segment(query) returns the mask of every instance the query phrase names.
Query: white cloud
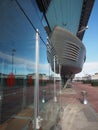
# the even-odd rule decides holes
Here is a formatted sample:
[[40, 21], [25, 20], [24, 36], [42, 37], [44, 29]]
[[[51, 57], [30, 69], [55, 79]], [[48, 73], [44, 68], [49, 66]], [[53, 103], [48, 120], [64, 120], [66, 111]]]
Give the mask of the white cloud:
[[94, 75], [92, 74], [98, 73], [98, 62], [86, 62], [83, 67], [82, 72], [81, 72], [77, 74], [76, 75], [77, 78], [78, 76], [81, 77], [85, 75], [85, 74], [89, 74]]
[[[14, 64], [20, 64], [18, 65], [24, 64], [29, 65], [32, 66], [30, 65], [34, 66], [34, 62], [32, 61], [30, 61], [26, 59], [19, 57], [14, 56]], [[12, 56], [4, 53], [0, 52], [0, 56], [3, 60], [4, 63], [6, 60], [10, 62], [11, 64], [12, 62]]]
[[[33, 61], [19, 57], [14, 56], [14, 65], [19, 68], [23, 68], [22, 67], [26, 69], [32, 71], [30, 70], [35, 70], [36, 63], [34, 62], [36, 61], [31, 60]], [[12, 56], [4, 53], [0, 52], [0, 56], [3, 60], [4, 64], [5, 64], [6, 61], [6, 60], [10, 62], [10, 64], [8, 63], [6, 63], [8, 65], [10, 65], [12, 63]], [[45, 63], [39, 63], [39, 71], [44, 72], [42, 73], [47, 72], [49, 72], [49, 64], [48, 63], [44, 64]]]

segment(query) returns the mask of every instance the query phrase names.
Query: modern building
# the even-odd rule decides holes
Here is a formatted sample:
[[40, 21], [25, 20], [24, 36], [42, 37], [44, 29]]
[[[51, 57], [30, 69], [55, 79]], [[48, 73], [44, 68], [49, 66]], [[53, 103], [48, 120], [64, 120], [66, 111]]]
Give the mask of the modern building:
[[43, 12], [45, 18], [47, 23], [47, 25], [45, 28], [48, 35], [47, 52], [47, 57], [48, 61], [51, 66], [52, 71], [53, 71], [56, 73], [60, 73], [62, 81], [65, 84], [67, 80], [73, 76], [73, 75], [78, 73], [82, 71], [82, 68], [84, 63], [86, 59], [86, 51], [85, 47], [82, 42], [82, 40], [85, 30], [89, 27], [87, 26], [89, 18], [94, 2], [95, 1], [77, 1], [77, 0], [73, 2], [73, 1], [62, 0], [57, 2], [55, 0], [46, 2], [41, 1], [37, 0], [38, 5], [41, 12]]
[[98, 80], [98, 73], [95, 73], [95, 74], [91, 76], [91, 80]]
[[[34, 73], [47, 74], [42, 76], [44, 78], [48, 77], [45, 75], [50, 75], [53, 73], [51, 68], [51, 71], [47, 58], [47, 37], [51, 37], [50, 36], [53, 31], [56, 25], [64, 29], [69, 31], [76, 37], [78, 37], [79, 41], [81, 41], [84, 35], [91, 13], [94, 4], [94, 0], [0, 0], [0, 72], [1, 76], [0, 81], [0, 122], [1, 124], [10, 118], [10, 117], [34, 102], [34, 94], [35, 96], [34, 90], [34, 86], [27, 86], [26, 82], [28, 74], [29, 75]], [[39, 42], [39, 54], [36, 56], [36, 43], [37, 39]], [[50, 93], [53, 93], [54, 90], [53, 85], [43, 86], [48, 89], [50, 86]], [[38, 70], [36, 73], [36, 60], [38, 57]], [[16, 85], [15, 81], [17, 77], [18, 83], [22, 85], [21, 87]], [[46, 95], [47, 97], [47, 101], [54, 96], [50, 95]], [[37, 95], [40, 99], [39, 104], [42, 98], [42, 94], [40, 92], [40, 95]], [[9, 76], [8, 81], [8, 83], [4, 75]], [[38, 39], [36, 38], [36, 34], [38, 34]], [[30, 82], [31, 84], [31, 80], [30, 78]], [[84, 60], [84, 55], [83, 58]]]

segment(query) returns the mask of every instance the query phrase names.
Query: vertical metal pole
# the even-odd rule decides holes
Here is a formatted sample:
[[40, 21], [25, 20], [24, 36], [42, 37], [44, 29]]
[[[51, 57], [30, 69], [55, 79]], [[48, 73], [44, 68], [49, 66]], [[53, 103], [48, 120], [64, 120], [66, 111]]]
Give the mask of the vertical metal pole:
[[1, 125], [2, 117], [2, 111], [1, 110], [3, 109], [2, 106], [3, 100], [2, 102], [3, 96], [3, 89], [4, 85], [3, 87], [4, 80], [3, 82], [4, 69], [4, 61], [3, 59], [2, 64], [1, 75], [0, 79], [1, 77], [1, 79], [0, 83], [1, 81], [0, 85], [1, 83], [0, 87], [0, 123]]
[[[50, 63], [49, 65], [49, 84], [48, 82], [49, 88], [49, 95], [50, 93], [51, 94], [51, 90], [50, 85], [51, 82], [50, 81], [51, 80], [50, 75]], [[50, 95], [50, 96], [51, 96], [51, 95]]]
[[13, 72], [13, 55], [14, 55], [12, 51], [12, 74]]
[[[62, 94], [61, 87], [61, 78], [60, 80], [60, 84], [59, 82], [60, 86], [60, 112], [62, 107], [62, 103], [61, 94]], [[61, 72], [61, 67], [59, 63], [59, 75]]]
[[14, 58], [14, 52], [17, 50], [13, 49], [12, 50], [12, 72], [13, 74], [13, 70]]
[[54, 58], [54, 102], [57, 102], [56, 91], [56, 85], [55, 72], [55, 55]]
[[38, 30], [37, 28], [36, 35], [36, 73], [35, 82], [34, 95], [34, 117], [35, 115], [34, 119], [35, 121], [34, 122], [35, 126], [35, 130], [39, 129], [38, 123], [37, 120], [38, 122], [39, 110], [39, 39]]
[[[26, 106], [26, 88], [27, 90], [26, 85], [26, 76], [24, 72], [23, 85], [23, 99], [22, 108], [23, 110]], [[24, 71], [25, 73], [25, 68], [26, 68], [24, 65]]]

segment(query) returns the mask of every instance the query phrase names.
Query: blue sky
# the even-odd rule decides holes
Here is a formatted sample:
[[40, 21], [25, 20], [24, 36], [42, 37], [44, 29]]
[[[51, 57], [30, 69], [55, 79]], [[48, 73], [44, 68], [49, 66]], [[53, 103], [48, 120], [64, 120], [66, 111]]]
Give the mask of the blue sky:
[[86, 61], [83, 67], [83, 68], [82, 72], [75, 76], [83, 76], [87, 74], [93, 74], [98, 73], [98, 0], [96, 0], [94, 4], [94, 6], [88, 23], [88, 28], [85, 32], [83, 39], [83, 42], [86, 48]]

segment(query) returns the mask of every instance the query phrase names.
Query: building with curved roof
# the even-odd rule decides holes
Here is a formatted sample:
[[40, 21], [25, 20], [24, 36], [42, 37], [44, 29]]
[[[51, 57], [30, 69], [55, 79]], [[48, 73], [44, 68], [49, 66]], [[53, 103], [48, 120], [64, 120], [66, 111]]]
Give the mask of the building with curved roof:
[[[61, 76], [65, 81], [70, 77], [77, 73], [81, 72], [83, 65], [86, 59], [86, 51], [85, 47], [82, 42], [82, 39], [86, 29], [88, 28], [87, 24], [93, 7], [94, 1], [95, 0], [89, 1], [91, 0], [80, 0], [82, 1], [77, 0], [73, 1], [74, 0], [62, 0], [58, 1], [54, 0], [42, 1], [37, 0], [38, 6], [39, 4], [40, 11], [42, 11], [46, 20], [47, 24], [47, 25], [45, 28], [49, 38], [47, 46], [47, 58], [49, 63], [50, 63], [52, 70], [56, 72], [57, 74], [60, 71]], [[60, 70], [59, 68], [60, 65]]]

